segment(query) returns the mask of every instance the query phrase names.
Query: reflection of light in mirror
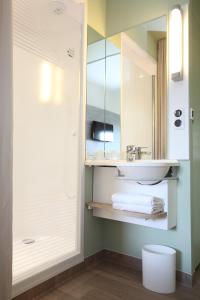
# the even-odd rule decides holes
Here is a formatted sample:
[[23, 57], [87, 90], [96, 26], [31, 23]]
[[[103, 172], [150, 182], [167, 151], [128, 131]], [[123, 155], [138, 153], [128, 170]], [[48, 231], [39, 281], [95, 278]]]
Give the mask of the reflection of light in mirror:
[[62, 100], [63, 92], [62, 94], [63, 82], [63, 70], [61, 68], [57, 67], [55, 67], [54, 72], [54, 100], [55, 104], [59, 105], [60, 103], [61, 105]]
[[53, 76], [52, 64], [51, 64], [47, 62], [43, 62], [41, 66], [41, 83], [40, 94], [40, 98], [41, 102], [46, 103], [50, 101], [52, 93], [52, 74]]
[[113, 133], [108, 131], [106, 131], [105, 134], [105, 141], [113, 141]]
[[141, 73], [139, 76], [140, 79], [143, 79], [144, 77], [143, 73], [142, 75]]
[[172, 79], [177, 81], [182, 79], [182, 66], [183, 54], [182, 56], [183, 48], [182, 38], [183, 32], [182, 34], [183, 27], [182, 12], [180, 8], [181, 7], [176, 7], [171, 11], [170, 18], [170, 33], [169, 31], [170, 37], [169, 41], [170, 51], [170, 71], [172, 75]]
[[99, 138], [101, 141], [107, 141], [112, 142], [113, 140], [113, 133], [108, 131], [102, 131], [98, 134], [100, 135]]
[[99, 139], [102, 141], [106, 140], [105, 139], [105, 135], [104, 131], [101, 131], [99, 134]]

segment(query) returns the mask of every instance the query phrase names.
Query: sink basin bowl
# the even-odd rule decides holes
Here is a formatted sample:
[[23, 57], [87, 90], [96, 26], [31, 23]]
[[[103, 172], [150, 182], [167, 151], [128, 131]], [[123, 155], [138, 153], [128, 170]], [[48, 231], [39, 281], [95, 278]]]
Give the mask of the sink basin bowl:
[[179, 165], [178, 161], [174, 160], [140, 160], [132, 162], [121, 161], [115, 164], [120, 172], [120, 175], [126, 178], [139, 181], [159, 181], [163, 179], [167, 174], [170, 168], [171, 167], [175, 167], [179, 166]]

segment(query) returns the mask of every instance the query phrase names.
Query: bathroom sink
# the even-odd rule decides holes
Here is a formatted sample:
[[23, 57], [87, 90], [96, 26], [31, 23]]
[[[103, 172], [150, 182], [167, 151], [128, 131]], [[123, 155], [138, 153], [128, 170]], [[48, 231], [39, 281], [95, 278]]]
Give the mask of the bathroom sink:
[[134, 180], [141, 181], [159, 181], [163, 179], [167, 174], [171, 166], [172, 167], [178, 167], [179, 165], [178, 161], [174, 160], [137, 160], [133, 162], [121, 161], [117, 162], [116, 165], [120, 173], [120, 176]]

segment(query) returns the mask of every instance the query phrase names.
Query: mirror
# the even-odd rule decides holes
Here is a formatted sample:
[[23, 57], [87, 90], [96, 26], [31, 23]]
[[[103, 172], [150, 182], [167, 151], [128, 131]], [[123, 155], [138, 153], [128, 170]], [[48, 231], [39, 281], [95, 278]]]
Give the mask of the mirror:
[[92, 28], [88, 27], [88, 41], [87, 64], [87, 97], [86, 120], [86, 159], [104, 159], [105, 151], [104, 131], [105, 117], [105, 79], [106, 73], [105, 50], [105, 46], [106, 40], [101, 36], [95, 32]]
[[126, 159], [126, 149], [128, 145], [134, 145], [142, 148], [141, 159], [162, 159], [166, 158], [167, 135], [166, 131], [167, 97], [167, 20], [165, 16], [140, 25], [110, 37], [106, 39], [95, 32], [92, 28], [88, 28], [88, 52], [87, 75], [87, 96], [86, 159]]
[[87, 110], [86, 122], [87, 120], [86, 129], [86, 155], [87, 159], [120, 159], [121, 152], [120, 149], [120, 49], [98, 34], [90, 27], [88, 29], [88, 46], [87, 69]]

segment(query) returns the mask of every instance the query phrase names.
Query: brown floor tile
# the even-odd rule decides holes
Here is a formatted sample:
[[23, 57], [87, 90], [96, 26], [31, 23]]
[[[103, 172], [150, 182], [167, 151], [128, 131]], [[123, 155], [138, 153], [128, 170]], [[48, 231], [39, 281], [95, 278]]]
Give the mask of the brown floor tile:
[[58, 290], [62, 291], [64, 293], [71, 295], [77, 299], [82, 299], [83, 296], [90, 292], [93, 288], [91, 282], [92, 284], [92, 279], [94, 276], [94, 272], [92, 271], [88, 272], [86, 272], [82, 274], [81, 274], [76, 278], [73, 279], [68, 282], [67, 282], [59, 287]]
[[46, 300], [74, 300], [76, 299], [71, 296], [67, 294], [57, 290], [55, 290], [53, 291], [48, 293], [44, 296], [37, 298], [39, 300], [39, 299]]
[[53, 291], [40, 298], [42, 300], [200, 300], [200, 281], [198, 276], [195, 286], [192, 288], [183, 287], [178, 285], [176, 293], [168, 295], [164, 295], [152, 292], [143, 287], [142, 282], [141, 273], [133, 271], [122, 266], [119, 266], [104, 262], [101, 265], [95, 266], [93, 270], [82, 272], [84, 273], [78, 275], [74, 278], [64, 283]]

